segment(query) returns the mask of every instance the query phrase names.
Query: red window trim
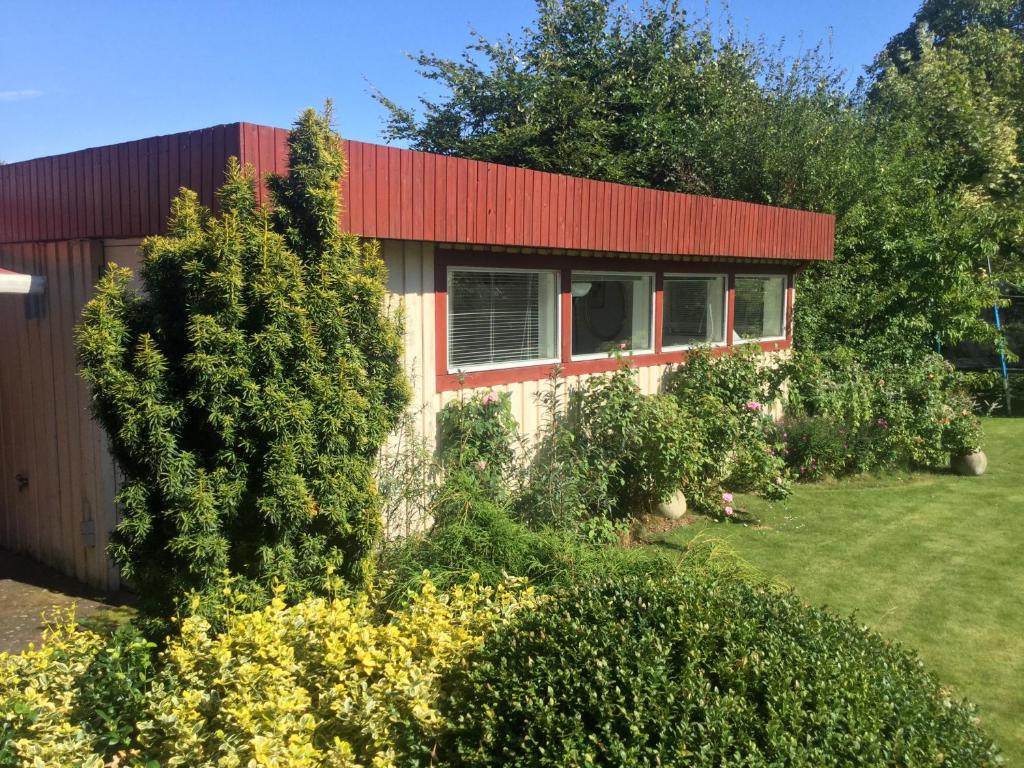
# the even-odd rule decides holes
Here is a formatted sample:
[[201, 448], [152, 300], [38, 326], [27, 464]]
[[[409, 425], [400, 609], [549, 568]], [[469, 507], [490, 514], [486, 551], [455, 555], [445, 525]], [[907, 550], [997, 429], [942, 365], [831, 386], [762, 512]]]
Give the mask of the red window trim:
[[787, 280], [786, 338], [756, 343], [767, 353], [791, 348], [795, 274], [798, 268], [793, 265], [711, 261], [681, 262], [627, 258], [601, 258], [567, 255], [506, 253], [437, 249], [435, 253], [435, 335], [436, 391], [443, 392], [466, 388], [490, 387], [546, 379], [557, 364], [544, 364], [449, 374], [447, 367], [447, 272], [449, 267], [480, 267], [559, 270], [561, 275], [559, 296], [561, 321], [560, 364], [564, 377], [610, 372], [618, 365], [614, 359], [571, 360], [571, 272], [575, 270], [604, 271], [653, 272], [655, 276], [654, 316], [654, 352], [630, 356], [632, 366], [642, 367], [680, 363], [687, 359], [687, 350], [662, 351], [663, 287], [665, 273], [718, 273], [728, 275], [726, 344], [713, 350], [716, 355], [732, 348], [735, 280], [737, 274], [786, 274]]

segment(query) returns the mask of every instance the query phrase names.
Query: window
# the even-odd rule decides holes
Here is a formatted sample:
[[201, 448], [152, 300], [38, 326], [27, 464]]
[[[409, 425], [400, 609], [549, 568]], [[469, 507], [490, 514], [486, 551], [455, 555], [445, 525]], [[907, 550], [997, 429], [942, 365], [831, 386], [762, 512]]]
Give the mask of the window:
[[681, 347], [696, 344], [720, 344], [725, 342], [726, 288], [726, 275], [665, 275], [663, 290], [663, 317], [662, 340], [663, 348]]
[[558, 274], [552, 271], [505, 270], [460, 268], [448, 270], [447, 302], [448, 312], [448, 368], [450, 372], [558, 361]]
[[572, 356], [604, 356], [612, 349], [621, 346], [632, 351], [650, 351], [652, 347], [652, 310], [653, 274], [574, 272], [572, 276]]
[[737, 276], [735, 283], [734, 322], [734, 342], [764, 339], [778, 339], [785, 337], [785, 321], [787, 280], [785, 276]]

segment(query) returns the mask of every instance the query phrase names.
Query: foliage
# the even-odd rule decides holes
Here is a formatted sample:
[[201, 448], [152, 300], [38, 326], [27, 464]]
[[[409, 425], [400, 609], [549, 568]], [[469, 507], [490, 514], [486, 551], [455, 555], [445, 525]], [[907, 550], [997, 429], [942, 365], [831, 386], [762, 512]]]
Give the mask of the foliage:
[[100, 767], [111, 756], [132, 748], [136, 735], [135, 723], [154, 676], [152, 645], [129, 627], [122, 627], [110, 637], [78, 627], [72, 614], [56, 616], [45, 633], [42, 645], [17, 655], [0, 654], [0, 766], [48, 765]]
[[407, 594], [418, 589], [427, 572], [431, 582], [443, 587], [464, 582], [476, 574], [484, 584], [497, 585], [508, 575], [528, 578], [531, 584], [544, 591], [603, 576], [635, 574], [662, 574], [673, 570], [669, 563], [644, 551], [597, 545], [582, 540], [577, 531], [550, 527], [528, 528], [514, 517], [507, 500], [495, 496], [475, 472], [462, 471], [451, 474], [443, 485], [431, 510], [435, 522], [430, 530], [420, 535], [408, 537], [396, 547], [384, 551], [381, 571], [389, 578], [388, 603], [401, 602]]
[[110, 552], [151, 616], [166, 617], [192, 593], [200, 594], [211, 616], [217, 610], [221, 577], [225, 571], [244, 579], [255, 603], [268, 599], [274, 584], [285, 584], [290, 599], [321, 587], [325, 570], [333, 568], [353, 584], [364, 583], [381, 522], [373, 478], [375, 456], [404, 409], [408, 392], [399, 360], [401, 328], [385, 314], [384, 268], [378, 246], [338, 232], [337, 181], [345, 169], [340, 140], [330, 127], [330, 113], [301, 115], [289, 137], [289, 173], [268, 181], [274, 202], [272, 214], [257, 206], [253, 179], [232, 159], [219, 198], [222, 210], [215, 217], [199, 205], [195, 193], [183, 189], [173, 203], [167, 235], [143, 241], [142, 293], [129, 288], [130, 272], [111, 266], [84, 312], [77, 334], [83, 376], [91, 386], [95, 413], [109, 435], [113, 452], [127, 479], [118, 497], [124, 515]]
[[517, 515], [534, 528], [546, 526], [577, 531], [585, 539], [613, 539], [616, 532], [610, 513], [613, 503], [609, 495], [609, 476], [604, 467], [604, 457], [580, 443], [566, 416], [567, 404], [571, 391], [562, 378], [560, 369], [556, 367], [538, 397], [543, 416], [533, 455], [526, 468], [523, 486], [515, 502]]
[[980, 449], [982, 437], [972, 400], [959, 373], [937, 354], [929, 354], [914, 362], [878, 362], [868, 368], [846, 351], [824, 357], [806, 353], [798, 354], [791, 365], [784, 454], [802, 479], [813, 480], [823, 476], [902, 466], [936, 468], [948, 466], [949, 457]]
[[695, 20], [674, 1], [645, 3], [635, 13], [623, 3], [600, 0], [538, 1], [536, 22], [517, 38], [489, 40], [477, 35], [458, 61], [423, 53], [413, 58], [424, 78], [442, 87], [439, 100], [421, 99], [420, 111], [395, 104], [382, 94], [377, 97], [390, 110], [389, 136], [420, 149], [623, 183], [792, 206], [823, 205], [847, 191], [834, 183], [834, 166], [855, 161], [857, 155], [850, 139], [858, 127], [847, 111], [849, 99], [819, 50], [809, 51], [798, 61], [788, 62], [762, 44], [742, 39], [733, 28], [715, 29], [708, 18]]
[[757, 345], [740, 347], [720, 355], [705, 346], [690, 350], [686, 363], [670, 370], [666, 376], [665, 389], [677, 402], [697, 440], [684, 486], [689, 501], [702, 512], [718, 514], [721, 509], [720, 499], [723, 489], [752, 491], [775, 499], [784, 497], [787, 492], [787, 473], [781, 454], [782, 444], [770, 413], [773, 403], [778, 399], [785, 372], [784, 367], [765, 359]]
[[496, 493], [505, 492], [514, 472], [516, 456], [514, 445], [518, 439], [518, 426], [512, 414], [510, 395], [506, 392], [498, 393], [492, 392], [468, 394], [461, 390], [459, 398], [446, 404], [438, 414], [440, 444], [439, 455], [442, 464], [450, 471], [466, 470], [478, 473], [482, 481]]
[[454, 727], [441, 736], [438, 751], [440, 763], [470, 766], [614, 766], [791, 765], [795, 766], [914, 765], [986, 766], [998, 764], [996, 749], [976, 726], [971, 707], [952, 698], [923, 668], [917, 658], [848, 620], [803, 605], [795, 596], [766, 593], [732, 581], [684, 576], [666, 582], [622, 578], [579, 587], [495, 630], [446, 692], [443, 711]]
[[428, 582], [406, 607], [381, 619], [373, 600], [367, 596], [308, 599], [290, 607], [277, 597], [261, 611], [231, 617], [224, 631], [215, 635], [203, 617], [188, 618], [165, 653], [165, 665], [142, 726], [142, 747], [163, 765], [195, 766], [269, 764], [308, 766], [404, 765], [429, 756], [430, 739], [444, 723], [436, 706], [442, 677], [460, 665], [493, 626], [537, 602], [530, 591], [514, 581], [487, 588], [474, 582], [440, 593]]
[[984, 414], [995, 413], [1006, 413], [1007, 396], [1009, 393], [1011, 409], [1019, 415], [1024, 399], [1024, 371], [1010, 371], [1006, 382], [1000, 371], [975, 371], [963, 373], [964, 387], [976, 403], [976, 409]]
[[0, 655], [0, 766], [53, 765], [98, 768], [105, 765], [222, 766], [264, 765], [337, 766], [428, 764], [432, 740], [445, 724], [438, 709], [441, 680], [459, 666], [489, 631], [521, 610], [538, 605], [532, 590], [512, 579], [487, 588], [473, 580], [442, 593], [427, 581], [402, 609], [384, 615], [374, 596], [310, 598], [290, 607], [278, 596], [258, 612], [233, 614], [218, 633], [203, 616], [190, 616], [160, 656], [160, 671], [154, 675], [150, 645], [135, 634], [107, 642], [99, 635], [63, 621], [49, 633], [42, 647], [16, 656]]
[[627, 361], [621, 359], [619, 367], [607, 375], [589, 377], [570, 393], [566, 415], [566, 426], [574, 435], [574, 446], [589, 457], [588, 464], [604, 474], [611, 507], [609, 511], [612, 518], [625, 519], [650, 511], [655, 503], [666, 500], [683, 486], [687, 462], [693, 458], [695, 445], [689, 426], [674, 400], [660, 395], [644, 396], [636, 381], [635, 373]]
[[384, 540], [397, 536], [405, 536], [428, 527], [428, 510], [436, 488], [441, 469], [436, 459], [434, 449], [418, 422], [420, 414], [409, 411], [404, 414], [399, 425], [387, 443], [381, 446], [375, 468], [376, 482], [381, 501], [381, 513], [384, 531]]

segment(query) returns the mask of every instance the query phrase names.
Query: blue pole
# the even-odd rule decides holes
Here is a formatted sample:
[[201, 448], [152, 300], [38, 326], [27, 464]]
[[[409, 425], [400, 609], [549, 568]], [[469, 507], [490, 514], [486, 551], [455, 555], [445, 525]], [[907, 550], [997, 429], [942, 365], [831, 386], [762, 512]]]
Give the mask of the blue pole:
[[[999, 348], [1001, 369], [1004, 385], [1004, 389], [1008, 416], [1012, 415], [1011, 399], [1006, 356], [1005, 351], [1005, 340], [1001, 336]], [[998, 303], [993, 304], [995, 325], [998, 331], [1002, 331], [1001, 321]], [[992, 273], [991, 268], [991, 258], [987, 256], [988, 264], [988, 270], [990, 277]]]

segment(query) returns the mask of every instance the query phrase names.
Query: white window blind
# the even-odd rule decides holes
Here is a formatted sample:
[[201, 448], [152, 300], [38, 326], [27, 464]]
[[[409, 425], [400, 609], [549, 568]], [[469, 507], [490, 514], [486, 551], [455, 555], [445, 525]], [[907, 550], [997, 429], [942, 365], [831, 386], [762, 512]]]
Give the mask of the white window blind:
[[782, 276], [745, 276], [736, 278], [735, 287], [734, 318], [734, 334], [737, 341], [761, 339], [782, 338], [785, 334], [786, 277]]
[[505, 271], [456, 269], [448, 270], [448, 369], [454, 371], [553, 360], [557, 358], [557, 277], [554, 271]]
[[726, 277], [722, 275], [712, 276], [665, 276], [664, 283], [663, 331], [663, 347], [682, 346], [703, 343], [722, 343], [725, 338], [724, 325], [726, 289]]

